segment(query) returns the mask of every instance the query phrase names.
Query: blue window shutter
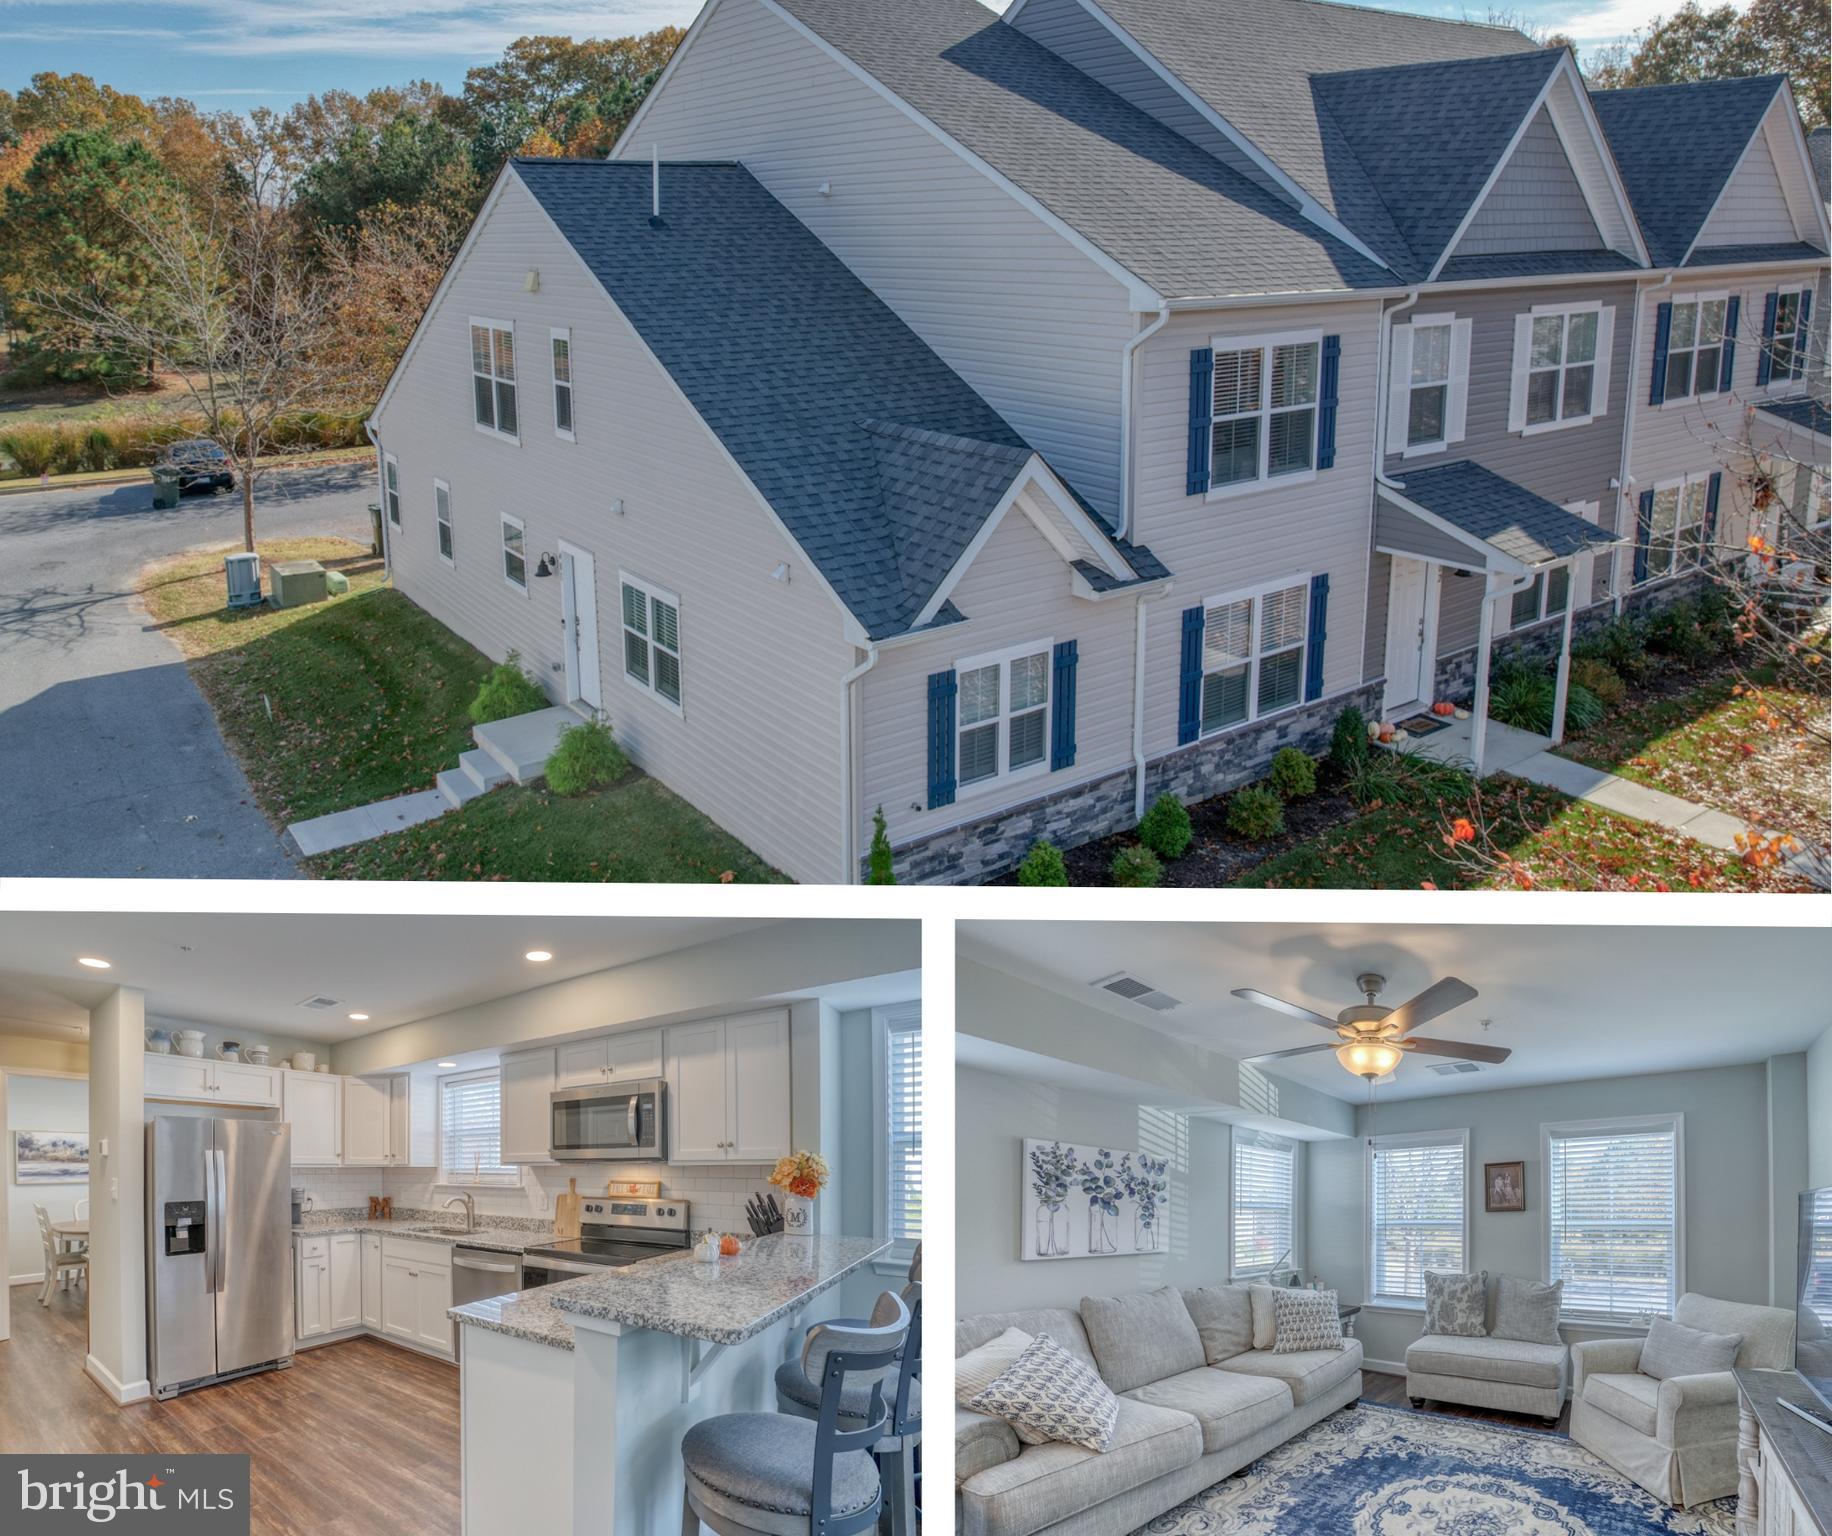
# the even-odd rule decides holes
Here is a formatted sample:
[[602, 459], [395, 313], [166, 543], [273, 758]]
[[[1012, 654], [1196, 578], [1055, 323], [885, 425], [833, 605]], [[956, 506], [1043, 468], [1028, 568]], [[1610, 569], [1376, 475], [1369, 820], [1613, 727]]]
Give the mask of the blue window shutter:
[[1771, 291], [1765, 298], [1761, 345], [1758, 357], [1756, 382], [1759, 387], [1769, 384], [1772, 370], [1772, 346], [1774, 339], [1779, 294]]
[[1076, 690], [1078, 655], [1078, 641], [1072, 639], [1056, 643], [1053, 658], [1052, 738], [1050, 767], [1052, 771], [1072, 766], [1076, 756]]
[[1734, 372], [1735, 344], [1740, 315], [1740, 296], [1732, 295], [1728, 300], [1718, 386], [1720, 392], [1727, 392], [1732, 388]]
[[1642, 492], [1639, 501], [1633, 567], [1633, 581], [1638, 584], [1647, 580], [1649, 559], [1649, 547], [1653, 515], [1654, 492], [1650, 490]]
[[1190, 358], [1189, 431], [1186, 492], [1191, 496], [1205, 494], [1209, 488], [1211, 437], [1210, 429], [1213, 409], [1213, 351], [1209, 348], [1193, 349]]
[[1719, 503], [1722, 478], [1722, 472], [1714, 472], [1709, 476], [1707, 499], [1704, 520], [1704, 559], [1709, 560], [1713, 559], [1717, 531]]
[[1809, 322], [1813, 289], [1802, 289], [1799, 297], [1798, 318], [1795, 341], [1795, 362], [1804, 372], [1810, 338]]
[[1668, 360], [1672, 311], [1672, 303], [1663, 303], [1658, 306], [1654, 342], [1653, 365], [1649, 399], [1652, 406], [1664, 403], [1665, 374]]
[[1202, 677], [1202, 656], [1204, 629], [1204, 608], [1197, 606], [1185, 610], [1182, 615], [1178, 742], [1182, 745], [1196, 740], [1200, 732]]
[[1340, 338], [1336, 335], [1325, 335], [1322, 340], [1317, 450], [1317, 466], [1319, 470], [1332, 468], [1335, 456], [1338, 408], [1340, 361]]
[[1329, 577], [1327, 573], [1316, 573], [1311, 580], [1305, 688], [1305, 701], [1313, 701], [1321, 697], [1323, 690], [1327, 611], [1329, 588]]
[[928, 683], [928, 748], [929, 768], [928, 805], [931, 810], [954, 803], [956, 787], [955, 754], [957, 677], [951, 669], [930, 675]]

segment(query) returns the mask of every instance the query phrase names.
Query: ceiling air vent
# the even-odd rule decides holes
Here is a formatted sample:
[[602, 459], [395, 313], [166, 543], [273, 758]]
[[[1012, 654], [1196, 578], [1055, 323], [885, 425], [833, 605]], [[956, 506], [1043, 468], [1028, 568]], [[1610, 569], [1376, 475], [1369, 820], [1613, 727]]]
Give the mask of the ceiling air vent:
[[332, 1009], [340, 1006], [340, 1000], [320, 994], [311, 996], [299, 1002], [296, 1006], [306, 1009], [317, 1011]]
[[1125, 1001], [1132, 1002], [1157, 1012], [1164, 1012], [1182, 1006], [1182, 1001], [1127, 973], [1120, 973], [1089, 984]]
[[1464, 1060], [1428, 1063], [1428, 1069], [1439, 1076], [1465, 1075], [1482, 1071], [1480, 1063]]

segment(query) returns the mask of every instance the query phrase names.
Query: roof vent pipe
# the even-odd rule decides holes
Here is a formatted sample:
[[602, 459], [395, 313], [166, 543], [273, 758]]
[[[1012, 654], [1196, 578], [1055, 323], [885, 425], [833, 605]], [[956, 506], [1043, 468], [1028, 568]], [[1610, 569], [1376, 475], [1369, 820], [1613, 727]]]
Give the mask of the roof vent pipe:
[[662, 224], [659, 143], [652, 143], [652, 209], [650, 222], [653, 227]]

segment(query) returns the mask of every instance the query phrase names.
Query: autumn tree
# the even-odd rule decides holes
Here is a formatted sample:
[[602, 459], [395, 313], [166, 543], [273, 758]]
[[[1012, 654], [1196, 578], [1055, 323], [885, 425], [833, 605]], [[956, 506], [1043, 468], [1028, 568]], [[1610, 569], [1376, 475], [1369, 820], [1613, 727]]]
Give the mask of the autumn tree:
[[1593, 52], [1585, 71], [1591, 85], [1601, 89], [1627, 88], [1773, 73], [1786, 74], [1808, 127], [1827, 121], [1832, 59], [1823, 0], [1754, 0], [1745, 12], [1728, 3], [1706, 9], [1688, 0], [1672, 15], [1658, 18], [1630, 39]]
[[10, 101], [11, 132], [22, 134], [37, 131], [55, 136], [72, 131], [101, 131], [120, 137], [134, 136], [151, 126], [154, 113], [140, 97], [98, 83], [85, 74], [60, 75], [54, 72], [40, 72]]

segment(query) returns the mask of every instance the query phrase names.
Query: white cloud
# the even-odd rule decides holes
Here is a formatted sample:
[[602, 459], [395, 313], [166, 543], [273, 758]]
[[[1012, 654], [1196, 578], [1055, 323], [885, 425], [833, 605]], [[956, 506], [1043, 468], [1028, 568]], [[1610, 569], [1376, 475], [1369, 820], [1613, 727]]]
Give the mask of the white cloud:
[[[1614, 42], [1646, 28], [1658, 18], [1671, 15], [1680, 8], [1681, 0], [1605, 0], [1601, 5], [1593, 4], [1562, 11], [1549, 9], [1535, 18], [1550, 31], [1569, 35], [1582, 47]], [[1747, 9], [1747, 0], [1732, 0], [1739, 10]]]

